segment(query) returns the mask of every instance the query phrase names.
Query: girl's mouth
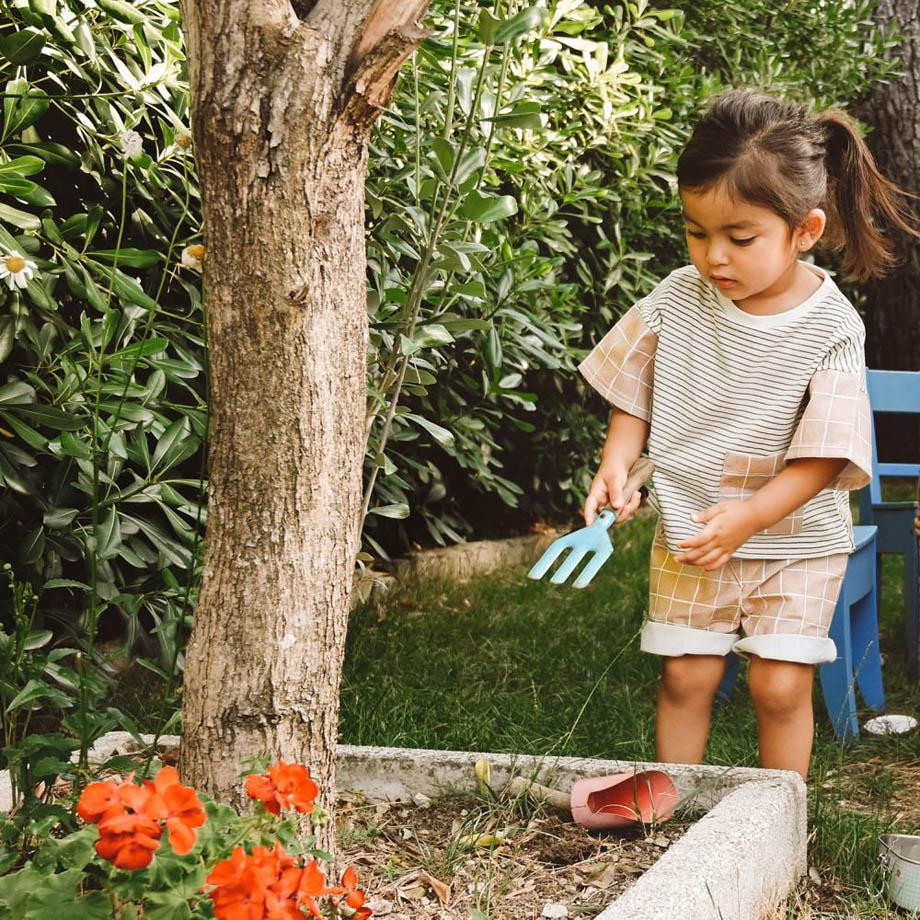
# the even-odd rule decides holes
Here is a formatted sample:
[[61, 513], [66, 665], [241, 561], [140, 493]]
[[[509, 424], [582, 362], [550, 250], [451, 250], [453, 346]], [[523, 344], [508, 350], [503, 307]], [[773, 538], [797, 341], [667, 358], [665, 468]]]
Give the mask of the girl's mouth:
[[712, 282], [721, 288], [730, 287], [738, 283], [733, 279], [717, 276], [711, 276]]

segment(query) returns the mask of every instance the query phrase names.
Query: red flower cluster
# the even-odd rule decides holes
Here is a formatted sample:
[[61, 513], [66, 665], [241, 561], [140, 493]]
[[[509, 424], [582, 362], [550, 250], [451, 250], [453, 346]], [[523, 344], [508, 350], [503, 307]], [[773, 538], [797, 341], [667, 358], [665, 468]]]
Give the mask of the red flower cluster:
[[277, 765], [269, 766], [267, 775], [251, 774], [246, 777], [245, 786], [247, 794], [254, 799], [261, 801], [265, 809], [276, 816], [280, 816], [281, 809], [292, 808], [303, 814], [311, 812], [314, 807], [314, 802], [319, 792], [318, 786], [311, 780], [308, 768], [300, 764], [288, 764], [280, 760]]
[[165, 766], [152, 781], [146, 780], [139, 785], [133, 782], [133, 773], [122, 781], [119, 777], [90, 784], [83, 790], [77, 806], [77, 813], [85, 822], [98, 824], [100, 836], [96, 844], [97, 853], [121, 869], [132, 870], [149, 866], [165, 825], [169, 832], [169, 842], [178, 855], [187, 854], [195, 844], [195, 829], [206, 822], [205, 812], [194, 790], [180, 784], [177, 771], [172, 766]]
[[354, 910], [351, 920], [365, 920], [371, 916], [371, 909], [365, 906], [365, 893], [357, 888], [357, 875], [351, 867], [345, 870], [340, 886], [329, 887], [315, 859], [301, 867], [276, 841], [273, 850], [257, 845], [249, 855], [238, 845], [229, 858], [217, 864], [206, 880], [206, 884], [217, 886], [209, 893], [217, 920], [304, 920], [304, 911], [317, 920], [322, 920], [323, 916], [314, 899], [330, 895], [335, 905], [342, 901]]

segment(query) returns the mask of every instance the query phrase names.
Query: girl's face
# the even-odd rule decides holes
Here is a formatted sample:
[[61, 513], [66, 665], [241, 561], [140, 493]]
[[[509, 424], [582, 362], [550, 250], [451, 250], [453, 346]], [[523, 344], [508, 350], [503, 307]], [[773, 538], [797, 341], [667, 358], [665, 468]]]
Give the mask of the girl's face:
[[753, 308], [781, 297], [795, 282], [799, 257], [815, 243], [824, 227], [824, 213], [816, 209], [811, 212], [801, 226], [791, 231], [785, 220], [768, 208], [731, 198], [719, 185], [705, 191], [680, 189], [690, 258], [701, 275], [717, 287], [724, 295], [742, 306], [746, 303]]

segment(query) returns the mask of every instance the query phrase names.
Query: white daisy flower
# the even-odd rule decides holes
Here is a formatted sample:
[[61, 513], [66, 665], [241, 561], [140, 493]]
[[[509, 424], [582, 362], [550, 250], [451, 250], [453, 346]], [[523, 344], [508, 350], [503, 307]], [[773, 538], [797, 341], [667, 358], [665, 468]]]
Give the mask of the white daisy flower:
[[32, 278], [37, 268], [35, 263], [19, 254], [14, 252], [9, 252], [5, 255], [0, 257], [0, 280], [4, 280], [11, 291], [17, 288], [24, 289]]
[[205, 246], [200, 244], [196, 244], [185, 247], [182, 251], [181, 256], [181, 264], [196, 271], [201, 272], [203, 265], [203, 261], [205, 257]]
[[121, 136], [122, 149], [126, 158], [133, 159], [143, 154], [143, 140], [141, 136], [138, 132], [131, 130], [126, 130]]

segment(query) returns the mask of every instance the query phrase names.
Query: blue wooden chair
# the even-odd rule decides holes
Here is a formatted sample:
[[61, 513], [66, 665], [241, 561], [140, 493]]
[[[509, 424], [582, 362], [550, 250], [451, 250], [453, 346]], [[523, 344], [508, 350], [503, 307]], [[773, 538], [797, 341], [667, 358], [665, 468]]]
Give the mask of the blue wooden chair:
[[[913, 522], [917, 514], [917, 503], [913, 501], [883, 502], [880, 479], [886, 476], [920, 477], [920, 463], [879, 463], [873, 425], [873, 477], [871, 482], [860, 494], [860, 524], [878, 526], [877, 554], [890, 553], [904, 555], [904, 596], [906, 607], [906, 623], [908, 664], [915, 672], [918, 667], [920, 604], [918, 596], [918, 548]], [[920, 371], [871, 370], [867, 370], [867, 384], [872, 412], [920, 413]], [[877, 564], [878, 593], [881, 598], [881, 560]]]
[[[837, 660], [820, 665], [819, 672], [825, 703], [838, 740], [842, 742], [859, 737], [855, 689], [857, 684], [867, 708], [882, 710], [885, 705], [878, 634], [878, 609], [876, 527], [859, 525], [854, 528], [854, 548], [849, 557], [845, 576], [829, 633], [837, 648]], [[725, 674], [716, 695], [723, 701], [731, 696], [741, 660], [733, 653], [728, 656]]]

